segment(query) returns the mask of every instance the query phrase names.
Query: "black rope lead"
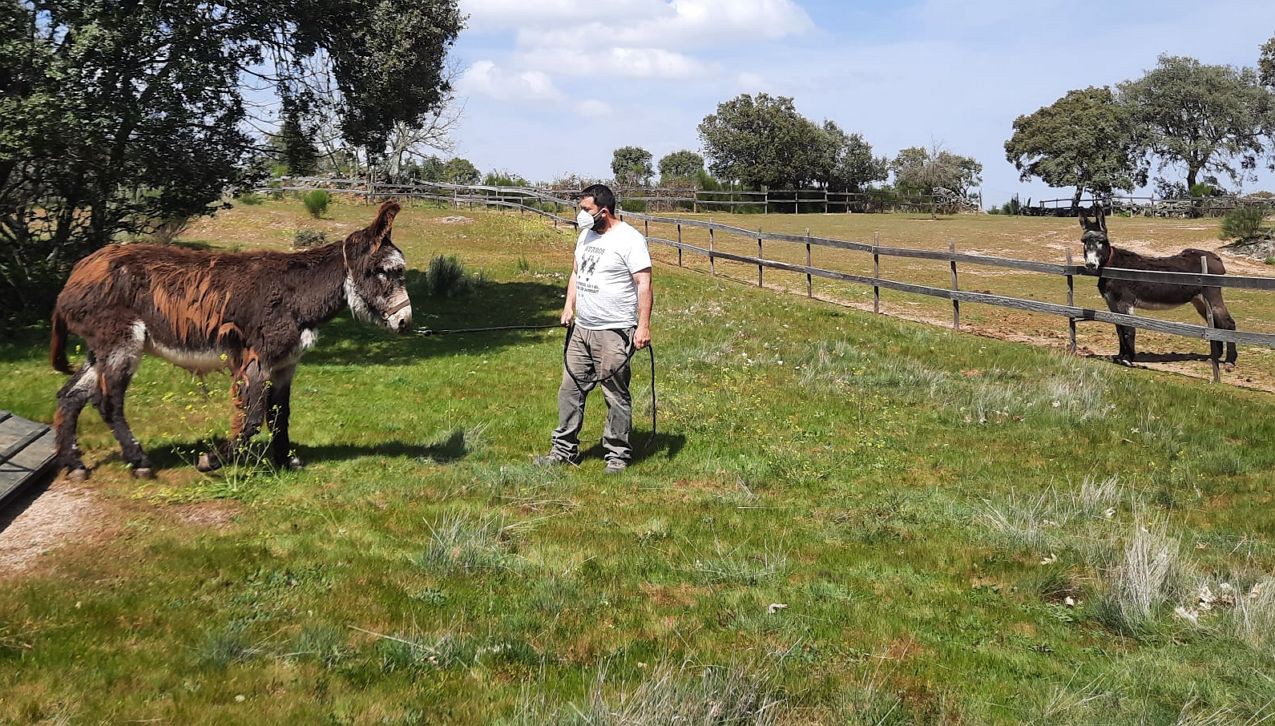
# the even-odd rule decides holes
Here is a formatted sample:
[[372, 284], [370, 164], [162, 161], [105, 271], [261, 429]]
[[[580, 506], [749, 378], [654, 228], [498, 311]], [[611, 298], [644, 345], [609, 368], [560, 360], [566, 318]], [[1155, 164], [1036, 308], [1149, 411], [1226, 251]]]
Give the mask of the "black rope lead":
[[[574, 323], [568, 326], [563, 346], [563, 363], [564, 369], [576, 384], [582, 388], [586, 385], [597, 385], [615, 376], [628, 365], [638, 350], [625, 335], [626, 344], [629, 349], [624, 361], [616, 369], [605, 375], [591, 380], [579, 379], [571, 370], [567, 360], [567, 352], [574, 329]], [[437, 335], [529, 330], [543, 330], [562, 327], [560, 323], [552, 324], [498, 326], [458, 329], [442, 329], [418, 328], [413, 332], [424, 337]], [[654, 445], [657, 431], [656, 367], [653, 346], [648, 343], [646, 349], [649, 355], [650, 369], [651, 415], [652, 430], [645, 446], [648, 450]]]
[[542, 330], [562, 327], [560, 323], [551, 324], [499, 326], [461, 329], [446, 329], [436, 330], [428, 328], [417, 328], [414, 332], [425, 337], [429, 337], [434, 335], [457, 334], [489, 332], [528, 330]]

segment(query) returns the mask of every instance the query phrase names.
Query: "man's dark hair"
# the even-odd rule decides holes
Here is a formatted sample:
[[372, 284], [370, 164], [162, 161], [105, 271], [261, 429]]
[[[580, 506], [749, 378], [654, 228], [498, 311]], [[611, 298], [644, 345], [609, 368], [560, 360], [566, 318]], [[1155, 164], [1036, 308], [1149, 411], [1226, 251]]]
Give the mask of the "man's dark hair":
[[580, 198], [582, 199], [586, 197], [592, 197], [597, 206], [608, 210], [613, 218], [616, 214], [616, 199], [612, 190], [604, 184], [594, 184], [581, 191]]

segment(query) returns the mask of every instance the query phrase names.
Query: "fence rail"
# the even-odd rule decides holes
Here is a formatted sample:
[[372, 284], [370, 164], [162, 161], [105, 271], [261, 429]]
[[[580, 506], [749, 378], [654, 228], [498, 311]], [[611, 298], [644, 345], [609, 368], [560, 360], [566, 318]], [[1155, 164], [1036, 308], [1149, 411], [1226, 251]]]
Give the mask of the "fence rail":
[[[953, 327], [960, 329], [960, 302], [988, 305], [1068, 318], [1071, 352], [1075, 351], [1075, 324], [1079, 321], [1094, 321], [1132, 327], [1181, 337], [1275, 348], [1275, 334], [1225, 330], [1211, 326], [1162, 320], [1076, 306], [1073, 302], [1074, 277], [1079, 276], [1170, 284], [1264, 290], [1275, 290], [1275, 277], [1163, 272], [1108, 267], [1096, 272], [1075, 264], [1058, 264], [957, 252], [953, 242], [946, 251], [921, 249], [749, 229], [705, 220], [623, 211], [624, 220], [644, 223], [649, 242], [677, 249], [679, 267], [686, 252], [702, 256], [709, 262], [710, 274], [716, 275], [717, 259], [758, 267], [758, 286], [763, 287], [765, 268], [806, 275], [808, 295], [814, 297], [810, 281], [815, 277], [873, 287], [875, 309], [879, 310], [879, 290], [884, 289], [950, 300], [953, 304]], [[391, 185], [378, 186], [368, 197], [408, 196], [432, 199], [455, 205], [488, 205], [535, 213], [564, 225], [575, 226], [575, 220], [556, 212], [573, 209], [575, 201], [540, 190], [525, 188], [437, 184], [433, 193], [402, 194]], [[1069, 304], [1059, 304], [959, 289], [959, 264], [995, 267], [1066, 277]], [[879, 269], [880, 256], [945, 261], [951, 268], [951, 287], [926, 285], [880, 277]], [[817, 246], [871, 254], [875, 271], [870, 276], [819, 268], [811, 264], [811, 250]], [[765, 258], [765, 241], [806, 245], [806, 265]], [[754, 256], [716, 249], [718, 232], [757, 242], [758, 254]], [[689, 244], [681, 239], [683, 228], [707, 230], [710, 247]], [[650, 224], [670, 225], [677, 228], [678, 240], [649, 234]], [[1215, 381], [1219, 380], [1219, 361], [1211, 356]]]
[[[617, 188], [617, 194], [625, 203], [639, 203], [645, 207], [664, 206], [677, 210], [696, 212], [715, 209], [736, 210], [742, 209], [757, 210], [764, 214], [772, 212], [812, 212], [835, 213], [899, 211], [938, 213], [961, 211], [980, 211], [981, 199], [962, 200], [931, 195], [905, 195], [889, 192], [836, 192], [823, 189], [723, 190], [659, 187]], [[277, 186], [261, 188], [257, 191], [305, 191], [323, 187], [332, 191], [378, 197], [388, 194], [409, 198], [433, 198], [439, 189], [464, 190], [486, 194], [526, 188], [482, 185], [459, 185], [440, 182], [392, 183], [349, 178], [281, 177]], [[577, 195], [581, 190], [551, 187], [540, 191], [561, 197]]]

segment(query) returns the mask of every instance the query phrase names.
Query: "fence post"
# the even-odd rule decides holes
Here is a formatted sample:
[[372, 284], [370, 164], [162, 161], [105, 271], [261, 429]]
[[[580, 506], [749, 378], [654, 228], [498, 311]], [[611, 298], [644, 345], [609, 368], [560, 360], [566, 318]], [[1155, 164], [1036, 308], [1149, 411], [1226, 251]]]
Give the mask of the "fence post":
[[763, 278], [763, 267], [761, 260], [763, 257], [763, 251], [762, 246], [763, 242], [762, 237], [762, 231], [759, 226], [757, 239], [758, 251], [758, 284], [759, 288], [764, 287]]
[[[805, 231], [806, 243], [806, 267], [809, 268], [813, 267], [812, 260], [812, 246], [810, 240], [810, 231], [807, 227]], [[808, 269], [806, 276], [808, 298], [813, 298], [812, 279], [812, 275]]]
[[763, 213], [768, 215], [769, 199], [769, 189], [768, 187], [764, 193], [763, 206]]
[[880, 289], [876, 282], [880, 278], [879, 269], [879, 255], [878, 251], [879, 243], [879, 232], [874, 232], [873, 255], [873, 276], [874, 280], [873, 291], [873, 305], [874, 313], [880, 314], [879, 306], [880, 300]]
[[712, 220], [710, 217], [709, 222], [709, 251], [710, 271], [710, 275], [715, 276], [715, 258], [714, 254], [715, 248], [715, 240], [714, 229], [712, 226]]
[[[1070, 271], [1073, 265], [1073, 260], [1071, 250], [1067, 248], [1066, 253], [1066, 264], [1069, 272], [1066, 274], [1067, 288], [1067, 305], [1074, 308], [1074, 277]], [[1068, 350], [1070, 354], [1075, 355], [1077, 350], [1076, 333], [1076, 318], [1073, 314], [1068, 316], [1069, 326], [1069, 345]]]
[[[1210, 359], [1212, 371], [1212, 379], [1214, 383], [1220, 383], [1220, 372], [1219, 359], [1216, 353], [1221, 347], [1220, 343], [1216, 343], [1210, 339]], [[1214, 329], [1215, 325], [1213, 310], [1211, 305], [1206, 305], [1207, 317], [1207, 325], [1210, 330]], [[1208, 269], [1208, 260], [1207, 256], [1201, 255], [1201, 268], [1202, 274], [1209, 274]]]
[[829, 193], [827, 188], [825, 186], [824, 193], [824, 214], [829, 214]]
[[[954, 257], [956, 251], [954, 240], [950, 240], [949, 243], [950, 265], [951, 271], [951, 289], [954, 293], [959, 290], [957, 268], [957, 263]], [[953, 327], [956, 331], [960, 329], [960, 301], [955, 296], [952, 298], [953, 316]]]
[[679, 222], [677, 225], [677, 240], [678, 246], [677, 250], [678, 258], [678, 266], [683, 267], [682, 230], [682, 226]]

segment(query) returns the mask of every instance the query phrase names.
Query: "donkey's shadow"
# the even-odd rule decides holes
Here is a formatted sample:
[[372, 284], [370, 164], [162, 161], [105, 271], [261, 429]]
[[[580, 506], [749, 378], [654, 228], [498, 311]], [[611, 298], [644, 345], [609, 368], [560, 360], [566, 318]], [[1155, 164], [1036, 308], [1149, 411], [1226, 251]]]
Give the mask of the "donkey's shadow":
[[[441, 440], [428, 444], [424, 444], [393, 440], [365, 444], [347, 443], [336, 443], [309, 445], [294, 442], [298, 456], [308, 465], [365, 458], [391, 459], [408, 458], [442, 464], [461, 460], [471, 452], [464, 429], [458, 427]], [[171, 444], [151, 449], [152, 459], [158, 467], [168, 470], [194, 465], [199, 453], [216, 446], [219, 442], [206, 440]], [[255, 440], [241, 455], [244, 462], [269, 462], [268, 442]]]

